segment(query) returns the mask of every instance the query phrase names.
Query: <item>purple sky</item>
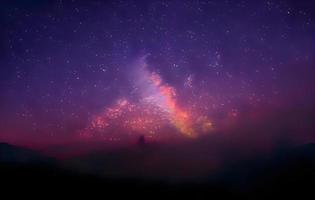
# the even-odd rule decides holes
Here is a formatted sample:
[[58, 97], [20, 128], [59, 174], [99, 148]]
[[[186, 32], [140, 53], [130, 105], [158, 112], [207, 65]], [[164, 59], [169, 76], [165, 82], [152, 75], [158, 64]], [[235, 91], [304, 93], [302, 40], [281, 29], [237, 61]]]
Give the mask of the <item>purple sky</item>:
[[[278, 126], [285, 130], [294, 130], [291, 135], [300, 136], [306, 141], [312, 141], [315, 94], [315, 69], [314, 65], [315, 45], [315, 4], [310, 1], [282, 1], [278, 0], [258, 1], [236, 1], [232, 0], [192, 1], [66, 1], [1, 1], [0, 6], [0, 139], [11, 143], [28, 144], [51, 144], [79, 138], [82, 131], [98, 140], [108, 133], [113, 137], [121, 139], [127, 136], [129, 126], [120, 125], [123, 121], [139, 119], [154, 119], [154, 127], [159, 126], [155, 135], [182, 135], [183, 128], [193, 127], [200, 136], [199, 118], [203, 120], [202, 124], [208, 120], [214, 126], [204, 132], [217, 132], [226, 130], [233, 125], [240, 131], [257, 122], [268, 121], [268, 127]], [[108, 120], [107, 112], [124, 99], [138, 110], [126, 114], [126, 109], [116, 120]], [[145, 107], [142, 102], [153, 95], [156, 106], [172, 114], [147, 114], [145, 108], [153, 111], [154, 107]], [[176, 105], [175, 110], [169, 105], [163, 107], [168, 96], [163, 93], [161, 87], [171, 88], [177, 93], [172, 99]], [[90, 126], [97, 117], [102, 118], [102, 123], [108, 122], [111, 129], [94, 130]], [[152, 73], [158, 75], [162, 82], [162, 86], [155, 86], [145, 81], [138, 81], [144, 78], [149, 80]], [[188, 112], [191, 124], [177, 116], [182, 112]], [[153, 125], [145, 124], [150, 127], [144, 130], [151, 130]], [[166, 119], [166, 123], [158, 121]]]

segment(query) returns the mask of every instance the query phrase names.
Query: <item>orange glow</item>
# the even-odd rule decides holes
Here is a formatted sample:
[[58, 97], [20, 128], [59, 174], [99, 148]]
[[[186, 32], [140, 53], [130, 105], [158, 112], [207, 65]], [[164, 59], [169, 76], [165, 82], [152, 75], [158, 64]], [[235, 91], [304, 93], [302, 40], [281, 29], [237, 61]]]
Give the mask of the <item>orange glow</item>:
[[151, 78], [151, 79], [154, 84], [159, 90], [162, 96], [165, 98], [167, 110], [170, 112], [172, 122], [177, 129], [184, 135], [190, 137], [195, 137], [196, 133], [194, 129], [193, 130], [193, 125], [191, 117], [188, 113], [183, 110], [178, 106], [175, 98], [176, 94], [175, 89], [172, 87], [165, 85], [163, 85], [161, 79], [159, 75], [155, 73], [152, 73]]

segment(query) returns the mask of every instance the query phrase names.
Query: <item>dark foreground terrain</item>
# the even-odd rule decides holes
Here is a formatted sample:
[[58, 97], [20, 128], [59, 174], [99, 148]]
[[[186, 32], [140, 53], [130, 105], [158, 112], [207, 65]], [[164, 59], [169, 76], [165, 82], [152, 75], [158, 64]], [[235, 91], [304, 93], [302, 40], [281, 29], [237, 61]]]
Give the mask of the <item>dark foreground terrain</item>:
[[0, 161], [1, 192], [9, 194], [11, 197], [17, 195], [22, 195], [22, 197], [39, 196], [44, 199], [51, 197], [62, 198], [66, 195], [70, 197], [95, 197], [105, 199], [110, 199], [118, 197], [141, 199], [150, 199], [159, 197], [164, 198], [183, 198], [188, 197], [196, 199], [224, 198], [261, 199], [292, 197], [299, 199], [310, 199], [314, 196], [315, 176], [315, 144], [309, 144], [292, 148], [285, 148], [273, 153], [271, 156], [244, 161], [235, 162], [226, 166], [215, 175], [201, 181], [172, 182], [154, 180], [150, 180], [143, 178], [131, 178], [127, 179], [117, 178], [105, 178], [100, 176], [77, 172], [63, 167], [55, 160], [41, 155], [33, 151], [5, 144], [0, 144]]

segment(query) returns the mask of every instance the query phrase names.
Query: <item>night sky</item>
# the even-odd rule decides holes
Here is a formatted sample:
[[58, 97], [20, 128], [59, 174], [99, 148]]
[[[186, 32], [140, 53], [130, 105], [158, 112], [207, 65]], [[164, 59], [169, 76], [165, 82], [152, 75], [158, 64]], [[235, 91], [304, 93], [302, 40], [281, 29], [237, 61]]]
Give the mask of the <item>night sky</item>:
[[[173, 141], [177, 138], [195, 139], [223, 133], [229, 137], [229, 132], [240, 132], [254, 124], [259, 124], [271, 132], [265, 133], [272, 141], [280, 139], [275, 130], [281, 130], [281, 136], [299, 142], [314, 142], [315, 84], [315, 19], [314, 2], [277, 0], [255, 1], [214, 0], [208, 1], [117, 1], [62, 1], [0, 1], [0, 140], [14, 144], [43, 146], [78, 141], [95, 141], [109, 143], [132, 140], [143, 134], [147, 140]], [[261, 132], [255, 136], [255, 130], [250, 137], [263, 137]]]

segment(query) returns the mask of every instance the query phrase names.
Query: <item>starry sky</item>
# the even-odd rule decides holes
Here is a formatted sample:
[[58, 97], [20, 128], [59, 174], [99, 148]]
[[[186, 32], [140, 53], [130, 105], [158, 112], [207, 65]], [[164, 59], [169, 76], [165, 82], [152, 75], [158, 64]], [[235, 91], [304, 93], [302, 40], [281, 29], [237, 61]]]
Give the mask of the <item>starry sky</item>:
[[[175, 137], [196, 138], [228, 130], [240, 129], [258, 121], [274, 121], [268, 126], [273, 127], [279, 124], [285, 130], [298, 130], [290, 134], [309, 142], [313, 140], [315, 104], [315, 62], [314, 58], [315, 48], [315, 3], [311, 1], [264, 0], [258, 1], [241, 0], [145, 1], [95, 1], [62, 1], [31, 1], [17, 0], [0, 2], [0, 140], [20, 144], [38, 144], [47, 145], [66, 141], [91, 140], [115, 142], [142, 135], [152, 139], [169, 139]], [[281, 123], [273, 122], [279, 118]]]

